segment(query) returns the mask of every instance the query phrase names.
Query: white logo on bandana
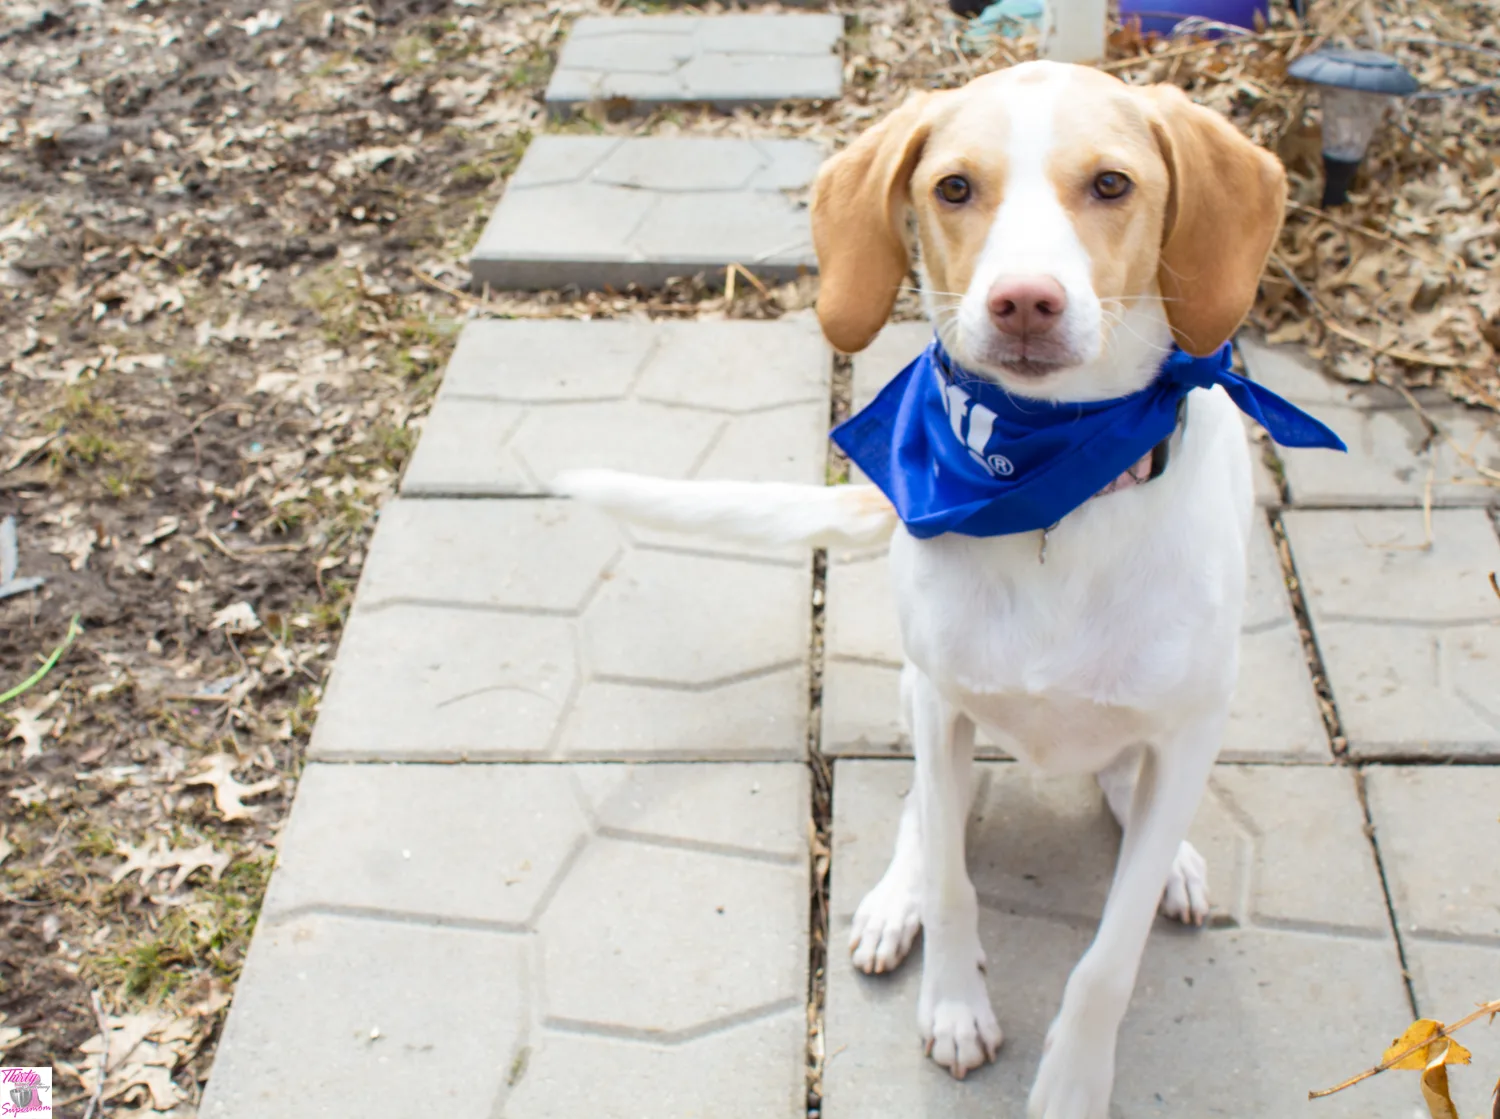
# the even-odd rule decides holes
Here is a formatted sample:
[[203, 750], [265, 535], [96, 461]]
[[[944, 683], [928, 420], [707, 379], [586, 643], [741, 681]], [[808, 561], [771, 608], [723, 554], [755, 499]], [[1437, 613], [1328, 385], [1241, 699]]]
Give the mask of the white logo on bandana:
[[958, 386], [945, 384], [943, 388], [943, 401], [954, 435], [967, 449], [971, 457], [993, 477], [1009, 477], [1015, 472], [1014, 464], [1002, 454], [986, 454], [985, 449], [991, 438], [997, 415], [983, 404], [977, 403]]

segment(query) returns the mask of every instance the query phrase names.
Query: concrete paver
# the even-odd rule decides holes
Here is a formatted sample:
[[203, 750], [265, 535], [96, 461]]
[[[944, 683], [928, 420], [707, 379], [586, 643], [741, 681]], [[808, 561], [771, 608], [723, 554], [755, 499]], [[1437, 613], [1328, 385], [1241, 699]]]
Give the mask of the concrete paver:
[[1399, 393], [1380, 384], [1350, 385], [1326, 376], [1301, 354], [1247, 339], [1240, 341], [1240, 351], [1252, 376], [1315, 414], [1341, 435], [1350, 449], [1348, 454], [1290, 452], [1281, 456], [1293, 504], [1304, 506], [1420, 507], [1426, 499], [1437, 506], [1485, 506], [1493, 501], [1493, 489], [1480, 484], [1473, 465], [1500, 469], [1500, 428], [1491, 414], [1454, 407], [1444, 393], [1422, 392], [1416, 399], [1453, 440], [1434, 437], [1420, 416]]
[[[1236, 338], [1236, 346], [1249, 376], [1300, 406], [1315, 408], [1329, 406], [1366, 411], [1399, 411], [1410, 407], [1398, 391], [1380, 384], [1349, 382], [1329, 376], [1300, 347], [1269, 344], [1247, 329]], [[1444, 393], [1417, 389], [1416, 397], [1425, 405], [1443, 405], [1450, 400]]]
[[608, 516], [576, 503], [550, 500], [508, 501], [397, 500], [385, 506], [310, 748], [310, 757], [326, 760], [461, 760], [535, 758], [798, 758], [805, 742], [811, 577], [809, 555], [788, 559], [682, 551], [669, 544], [636, 543]]
[[485, 1116], [521, 1050], [527, 1025], [523, 1014], [528, 978], [527, 946], [522, 941], [475, 931], [311, 914], [277, 925], [262, 919], [238, 985], [199, 1114], [206, 1119], [308, 1119], [332, 1115], [379, 1115], [387, 1119], [424, 1119], [432, 1115]]
[[[1191, 931], [1160, 918], [1151, 938], [1121, 1036], [1113, 1114], [1181, 1116], [1224, 1114], [1250, 1119], [1335, 1116], [1341, 1119], [1411, 1119], [1411, 1085], [1393, 1081], [1309, 1103], [1306, 1091], [1331, 1085], [1369, 1064], [1370, 1041], [1349, 1022], [1405, 1024], [1410, 1015], [1376, 867], [1351, 773], [1333, 767], [1219, 767], [1191, 835], [1207, 858], [1216, 915], [1205, 930]], [[969, 834], [970, 865], [981, 901], [981, 937], [989, 959], [989, 987], [1006, 1039], [997, 1063], [956, 1082], [924, 1057], [914, 1027], [921, 946], [894, 976], [864, 977], [841, 956], [856, 904], [884, 869], [911, 767], [905, 762], [840, 760], [835, 767], [834, 862], [823, 1112], [830, 1119], [903, 1114], [948, 1118], [1020, 1113], [1067, 975], [1091, 938], [1113, 870], [1119, 835], [1097, 790], [1089, 782], [1039, 779], [1008, 763], [983, 763]]]
[[674, 103], [706, 103], [723, 110], [789, 101], [838, 99], [842, 88], [842, 61], [837, 52], [843, 29], [842, 17], [830, 14], [725, 14], [709, 16], [585, 17], [574, 22], [544, 97], [550, 113], [565, 116], [588, 102], [625, 100], [643, 109]]
[[819, 146], [808, 141], [690, 137], [541, 136], [532, 142], [472, 253], [470, 266], [475, 282], [501, 288], [528, 289], [574, 286], [589, 288], [659, 285], [670, 278], [703, 273], [720, 283], [724, 267], [737, 262], [764, 280], [785, 281], [816, 270], [804, 195], [823, 157]]
[[[910, 743], [899, 713], [900, 640], [885, 554], [868, 552], [831, 554], [827, 580], [823, 713], [823, 749], [830, 754], [875, 756], [910, 753]], [[1251, 544], [1246, 608], [1243, 623], [1239, 681], [1221, 756], [1222, 760], [1324, 762], [1332, 760], [1310, 675], [1271, 536], [1265, 522], [1257, 518]], [[977, 741], [983, 756], [1004, 756], [982, 731]]]
[[1437, 510], [1432, 514], [1430, 548], [1422, 513], [1415, 511], [1291, 511], [1284, 521], [1321, 654], [1352, 754], [1359, 757], [1500, 757], [1500, 703], [1496, 703], [1495, 666], [1500, 660], [1500, 605], [1489, 585], [1487, 573], [1500, 568], [1500, 544], [1489, 516], [1481, 510]]
[[1466, 851], [1492, 853], [1500, 839], [1500, 769], [1476, 766], [1448, 767], [1381, 767], [1370, 767], [1366, 772], [1372, 816], [1386, 867], [1400, 930], [1407, 937], [1468, 941], [1500, 949], [1500, 866], [1491, 858], [1441, 857], [1433, 845], [1435, 828], [1441, 833], [1441, 849], [1451, 855]]
[[[1500, 841], [1500, 769], [1479, 767], [1380, 767], [1367, 768], [1365, 775], [1371, 814], [1420, 1014], [1450, 1023], [1469, 1013], [1477, 1003], [1500, 998], [1500, 866], [1491, 855]], [[1474, 1052], [1472, 1071], [1455, 1069], [1452, 1081], [1462, 1114], [1478, 1114], [1500, 1063], [1500, 1027], [1481, 1020], [1460, 1033], [1460, 1041]]]
[[474, 321], [465, 327], [401, 487], [404, 494], [536, 495], [561, 470], [601, 467], [679, 478], [712, 477], [819, 484], [824, 478], [831, 354], [811, 316], [790, 316], [774, 322], [550, 321]]
[[[215, 1066], [202, 1114], [222, 1119], [345, 1114], [487, 1116], [521, 1119], [581, 1114], [558, 1102], [589, 1100], [589, 1115], [640, 1116], [668, 1097], [691, 1101], [701, 1112], [791, 1116], [802, 1113], [806, 973], [807, 773], [801, 765], [512, 766], [312, 765], [307, 769], [282, 844], [282, 855]], [[295, 1092], [268, 1070], [299, 1071]], [[721, 1064], [730, 1052], [745, 1065], [727, 1076]]]

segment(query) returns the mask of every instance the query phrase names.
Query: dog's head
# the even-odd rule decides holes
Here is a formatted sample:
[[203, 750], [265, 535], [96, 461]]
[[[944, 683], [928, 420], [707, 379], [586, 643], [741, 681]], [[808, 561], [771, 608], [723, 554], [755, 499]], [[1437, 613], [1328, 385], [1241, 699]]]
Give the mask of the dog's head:
[[1287, 186], [1281, 164], [1213, 112], [1195, 105], [1174, 86], [1133, 87], [1086, 67], [1037, 62], [984, 76], [957, 90], [916, 95], [823, 166], [813, 193], [812, 225], [822, 278], [818, 312], [825, 334], [840, 351], [860, 351], [883, 326], [909, 270], [907, 214], [915, 210], [925, 299], [943, 342], [960, 364], [1024, 396], [1087, 401], [1121, 395], [1147, 384], [1172, 340], [1194, 355], [1209, 354], [1229, 338], [1251, 307], [1265, 262], [1280, 229]]

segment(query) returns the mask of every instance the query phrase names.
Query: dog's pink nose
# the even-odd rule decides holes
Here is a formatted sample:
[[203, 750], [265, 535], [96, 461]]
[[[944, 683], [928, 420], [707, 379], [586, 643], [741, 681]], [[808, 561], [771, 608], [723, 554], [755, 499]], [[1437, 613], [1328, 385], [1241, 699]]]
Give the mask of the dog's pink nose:
[[1044, 334], [1051, 330], [1062, 316], [1067, 304], [1065, 292], [1057, 280], [1044, 276], [1004, 277], [995, 282], [988, 294], [987, 305], [992, 321], [1001, 332], [1011, 336], [1024, 337]]

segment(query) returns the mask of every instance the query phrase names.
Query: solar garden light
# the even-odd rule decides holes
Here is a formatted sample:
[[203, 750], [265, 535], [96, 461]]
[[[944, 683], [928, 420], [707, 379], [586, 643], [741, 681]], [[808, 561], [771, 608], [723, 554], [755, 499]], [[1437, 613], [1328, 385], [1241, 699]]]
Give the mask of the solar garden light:
[[1327, 48], [1298, 57], [1288, 68], [1288, 75], [1319, 87], [1322, 110], [1322, 149], [1325, 183], [1322, 205], [1326, 208], [1344, 203], [1352, 180], [1392, 100], [1416, 91], [1420, 83], [1393, 58], [1377, 51]]

